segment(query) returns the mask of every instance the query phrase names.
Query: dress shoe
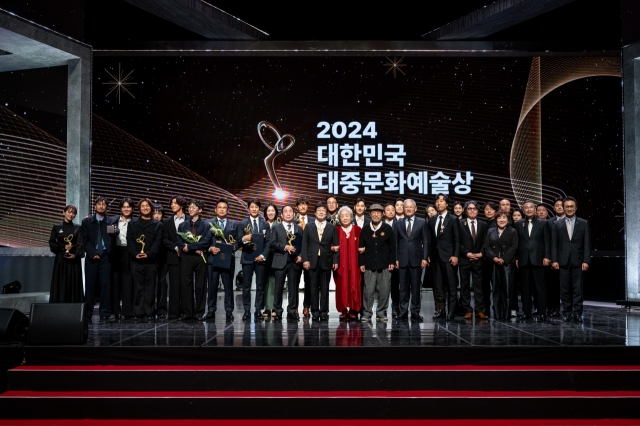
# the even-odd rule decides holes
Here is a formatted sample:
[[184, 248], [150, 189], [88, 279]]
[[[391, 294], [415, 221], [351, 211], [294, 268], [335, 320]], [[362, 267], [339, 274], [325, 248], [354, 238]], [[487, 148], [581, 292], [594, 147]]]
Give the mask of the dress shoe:
[[447, 316], [446, 314], [446, 320], [449, 321], [455, 320], [455, 314], [454, 312], [450, 312]]
[[310, 315], [309, 308], [304, 308], [303, 311], [303, 316], [308, 318]]
[[265, 310], [263, 314], [263, 317], [270, 317], [271, 315], [271, 310]]
[[486, 319], [490, 318], [486, 315], [481, 311], [480, 311], [476, 313], [476, 317], [482, 319]]
[[109, 319], [109, 317], [107, 316], [101, 316], [100, 319], [102, 321], [108, 321]]
[[532, 314], [521, 314], [523, 315], [519, 315], [518, 318], [520, 320], [527, 320], [532, 318]]
[[295, 317], [298, 318], [299, 318], [299, 313], [297, 308], [294, 312]]
[[345, 309], [344, 312], [343, 310], [339, 316], [339, 319], [342, 320], [347, 319], [348, 315], [348, 310]]
[[411, 313], [411, 321], [414, 322], [421, 322], [423, 319], [423, 317], [418, 314]]
[[263, 318], [262, 314], [260, 310], [257, 310], [254, 314], [255, 319], [263, 319]]
[[539, 317], [539, 321], [543, 322], [547, 320], [547, 316], [545, 315], [540, 315]]
[[202, 315], [204, 316], [198, 316], [196, 317], [197, 321], [201, 321], [202, 322], [207, 320], [206, 315]]
[[147, 315], [149, 316], [145, 316], [145, 320], [150, 321], [154, 321], [156, 319], [155, 316], [151, 315]]
[[471, 319], [473, 318], [473, 314], [471, 312], [467, 312], [464, 316], [464, 319]]
[[167, 319], [167, 315], [165, 314], [160, 314], [156, 317], [160, 320], [165, 320]]
[[208, 312], [204, 317], [205, 320], [213, 320], [215, 317], [215, 313], [213, 312]]
[[276, 313], [276, 316], [274, 318], [275, 321], [282, 321], [282, 314], [280, 314]]
[[371, 321], [371, 317], [367, 317], [363, 316], [361, 318], [361, 322], [369, 322]]
[[233, 321], [234, 319], [233, 313], [231, 312], [226, 312], [226, 320], [229, 321]]
[[562, 317], [563, 322], [571, 322], [573, 318], [574, 317], [570, 314], [567, 314]]
[[349, 320], [357, 320], [358, 318], [358, 313], [356, 311], [350, 310], [348, 316]]
[[444, 311], [445, 310], [439, 310], [441, 311], [436, 311], [433, 316], [433, 319], [443, 319], [447, 316], [446, 315]]
[[549, 315], [549, 317], [553, 318], [557, 318], [561, 317], [559, 310], [553, 310]]
[[398, 317], [398, 313], [397, 312], [393, 312], [392, 314], [392, 318], [395, 319], [399, 318]]
[[178, 321], [188, 321], [192, 319], [192, 317], [185, 315], [183, 315], [178, 318]]
[[328, 322], [328, 316], [329, 318], [328, 314], [323, 314], [321, 315], [320, 316], [320, 321], [326, 322], [327, 320]]
[[579, 314], [573, 314], [573, 320], [579, 323], [583, 323], [584, 322], [583, 317]]
[[251, 311], [246, 310], [245, 309], [244, 314], [242, 318], [244, 320], [249, 320], [251, 315], [250, 312]]
[[376, 316], [376, 321], [385, 322], [389, 321], [387, 320], [389, 319], [385, 316]]
[[315, 314], [317, 315], [313, 315], [312, 318], [313, 321], [318, 321], [319, 319], [319, 315]]
[[407, 321], [409, 317], [408, 318], [408, 313], [404, 313], [406, 314], [399, 314], [397, 318], [398, 320], [403, 321]]
[[297, 319], [297, 318], [294, 313], [289, 312], [288, 314], [287, 312], [287, 319], [292, 320]]

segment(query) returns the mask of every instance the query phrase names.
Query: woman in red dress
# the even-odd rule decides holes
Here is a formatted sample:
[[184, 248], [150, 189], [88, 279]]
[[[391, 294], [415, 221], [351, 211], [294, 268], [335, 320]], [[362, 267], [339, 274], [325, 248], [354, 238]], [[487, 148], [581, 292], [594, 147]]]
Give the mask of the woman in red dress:
[[352, 224], [353, 218], [353, 212], [349, 207], [343, 206], [338, 212], [340, 224], [337, 228], [339, 243], [340, 262], [339, 267], [333, 274], [334, 279], [336, 286], [336, 306], [338, 311], [341, 312], [340, 319], [357, 319], [362, 306], [361, 273], [358, 264], [358, 247], [361, 228]]

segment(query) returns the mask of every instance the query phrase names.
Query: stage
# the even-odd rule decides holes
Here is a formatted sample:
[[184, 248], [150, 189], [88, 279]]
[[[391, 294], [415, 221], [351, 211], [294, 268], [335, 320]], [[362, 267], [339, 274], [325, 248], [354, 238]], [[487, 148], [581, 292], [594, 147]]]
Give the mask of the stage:
[[[120, 320], [100, 321], [96, 307], [93, 322], [89, 326], [89, 339], [86, 345], [103, 347], [118, 346], [141, 347], [208, 347], [225, 346], [232, 347], [265, 346], [316, 347], [353, 346], [376, 347], [420, 347], [525, 346], [548, 347], [585, 346], [640, 346], [640, 311], [631, 311], [606, 303], [585, 303], [584, 323], [564, 323], [561, 318], [552, 318], [544, 322], [538, 321], [537, 317], [524, 321], [513, 319], [509, 321], [481, 320], [477, 318], [465, 321], [461, 315], [453, 321], [435, 321], [431, 318], [434, 311], [432, 291], [421, 291], [423, 322], [400, 321], [389, 318], [387, 322], [373, 320], [369, 322], [339, 320], [339, 313], [335, 311], [335, 293], [330, 291], [330, 313], [328, 322], [321, 322], [303, 318], [298, 321], [286, 319], [286, 313], [280, 322], [269, 319], [256, 321], [252, 314], [250, 321], [242, 321], [242, 293], [235, 291], [234, 321], [226, 322], [224, 310], [219, 308], [215, 316], [215, 321], [193, 321], [183, 322], [176, 320]], [[217, 306], [223, 306], [223, 293], [219, 292]]]

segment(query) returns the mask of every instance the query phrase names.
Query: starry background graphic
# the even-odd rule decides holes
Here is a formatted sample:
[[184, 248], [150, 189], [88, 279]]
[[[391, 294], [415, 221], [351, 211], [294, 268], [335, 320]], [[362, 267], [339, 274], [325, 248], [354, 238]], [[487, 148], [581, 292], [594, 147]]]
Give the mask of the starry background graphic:
[[[297, 138], [294, 147], [275, 160], [278, 168], [318, 146], [317, 122], [376, 122], [377, 142], [404, 143], [408, 162], [509, 178], [509, 155], [529, 75], [531, 58], [462, 58], [404, 57], [404, 75], [386, 74], [387, 57], [368, 57], [94, 57], [93, 112], [228, 191], [236, 194], [268, 176], [262, 161], [269, 151], [258, 138], [256, 127], [262, 119], [273, 123], [282, 134], [289, 133]], [[623, 200], [621, 111], [622, 97], [620, 78], [598, 77], [570, 82], [542, 99], [542, 182], [579, 199], [578, 215], [591, 219], [597, 250], [623, 250], [621, 209], [617, 200]], [[64, 141], [66, 73], [49, 69], [0, 76], [1, 103]], [[119, 106], [116, 96], [104, 97], [110, 87], [102, 84], [111, 80], [105, 69], [115, 73], [120, 63], [125, 74], [133, 69], [131, 90], [136, 99], [124, 94]], [[487, 201], [472, 190], [471, 194], [463, 196], [451, 195], [452, 199]], [[494, 193], [489, 199], [513, 198], [513, 193]], [[380, 202], [398, 196], [381, 196]], [[355, 197], [341, 197], [349, 204]], [[315, 182], [317, 174], [310, 174], [309, 179]], [[347, 141], [330, 139], [321, 143]]]

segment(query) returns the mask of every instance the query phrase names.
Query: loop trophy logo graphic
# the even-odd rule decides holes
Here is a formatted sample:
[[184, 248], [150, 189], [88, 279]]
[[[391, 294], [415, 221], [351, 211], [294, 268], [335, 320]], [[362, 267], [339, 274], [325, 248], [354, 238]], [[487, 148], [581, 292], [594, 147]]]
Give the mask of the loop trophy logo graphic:
[[[295, 144], [295, 137], [289, 134], [281, 135], [276, 127], [272, 124], [266, 121], [261, 121], [257, 127], [259, 137], [265, 146], [271, 150], [270, 154], [263, 160], [268, 174], [275, 188], [273, 195], [280, 200], [285, 199], [287, 194], [278, 180], [275, 170], [275, 158], [288, 150]], [[265, 134], [268, 129], [274, 136], [275, 134], [276, 142], [272, 144], [267, 139]]]

